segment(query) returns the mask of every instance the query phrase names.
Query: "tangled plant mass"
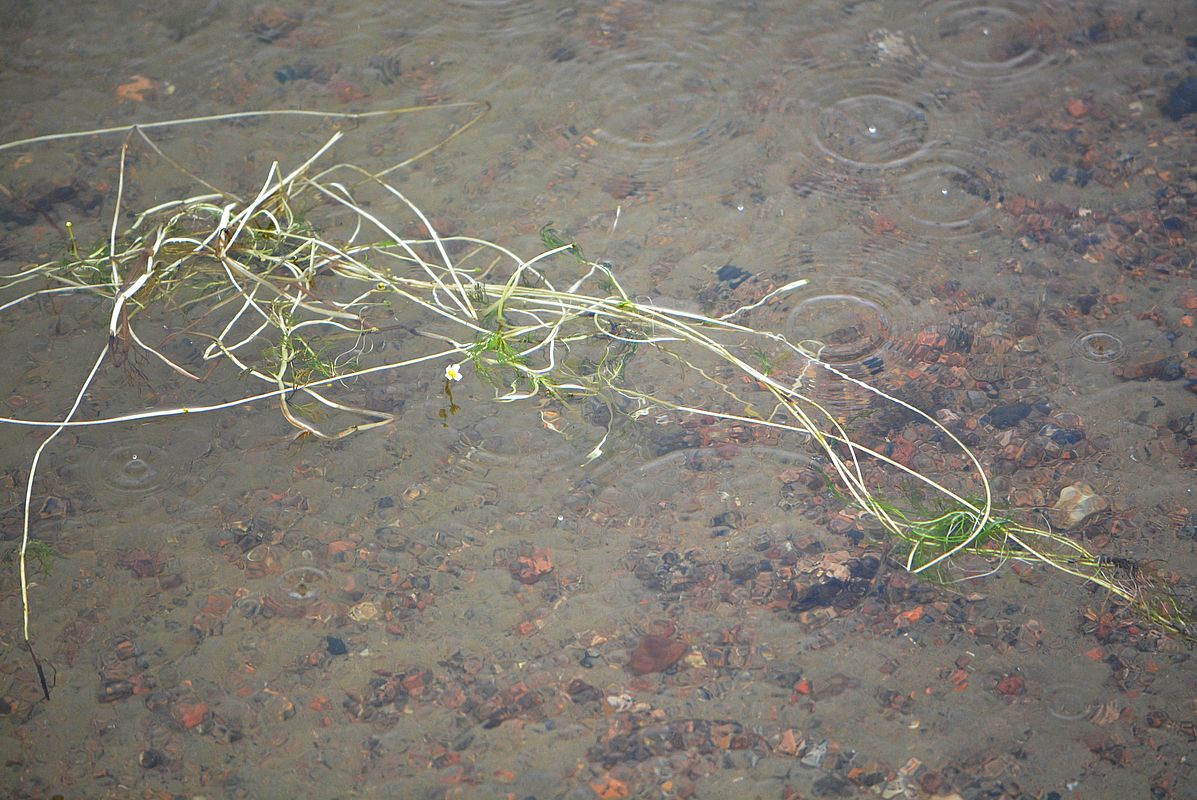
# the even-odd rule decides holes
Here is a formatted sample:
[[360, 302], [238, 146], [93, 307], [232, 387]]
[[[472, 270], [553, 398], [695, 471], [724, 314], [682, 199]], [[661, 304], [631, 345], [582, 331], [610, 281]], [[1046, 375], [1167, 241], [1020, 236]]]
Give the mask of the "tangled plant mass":
[[[254, 196], [245, 199], [201, 181], [211, 192], [148, 207], [121, 231], [128, 148], [136, 141], [161, 154], [144, 127], [106, 130], [127, 132], [109, 239], [84, 253], [73, 240], [66, 258], [29, 266], [0, 280], [8, 294], [26, 291], [0, 305], [3, 312], [45, 296], [82, 293], [106, 305], [107, 332], [67, 414], [56, 420], [0, 419], [1, 423], [50, 429], [30, 462], [19, 560], [25, 640], [30, 643], [29, 520], [37, 469], [48, 444], [66, 427], [106, 425], [211, 412], [269, 399], [301, 434], [330, 441], [389, 424], [393, 415], [337, 399], [353, 378], [408, 368], [442, 371], [446, 387], [467, 378], [488, 381], [502, 403], [545, 397], [567, 405], [583, 398], [606, 407], [606, 429], [588, 455], [599, 458], [618, 418], [695, 414], [785, 431], [810, 443], [834, 491], [888, 534], [900, 563], [910, 571], [951, 581], [953, 562], [965, 555], [983, 558], [992, 572], [1009, 560], [1045, 565], [1104, 589], [1153, 623], [1188, 640], [1197, 636], [1188, 611], [1169, 587], [1144, 564], [1097, 555], [1060, 533], [1025, 524], [997, 511], [988, 478], [978, 458], [934, 416], [823, 361], [818, 341], [791, 342], [781, 334], [751, 325], [754, 312], [807, 281], [794, 281], [720, 317], [673, 309], [629, 296], [611, 265], [589, 259], [578, 245], [547, 226], [541, 232], [546, 249], [526, 259], [501, 244], [465, 235], [441, 236], [418, 205], [386, 179], [390, 173], [434, 152], [481, 119], [486, 107], [463, 103], [473, 112], [469, 120], [431, 148], [378, 173], [345, 163], [322, 167], [344, 134], [339, 131], [300, 165], [286, 172], [274, 163]], [[844, 381], [925, 420], [966, 458], [975, 490], [965, 495], [855, 440], [844, 423], [805, 391], [816, 371], [825, 379]], [[137, 352], [160, 363], [186, 382], [202, 382], [216, 365], [228, 364], [261, 384], [260, 391], [218, 403], [156, 409], [98, 419], [76, 418], [83, 397], [104, 364], [121, 363]], [[871, 477], [878, 470], [896, 470], [938, 498], [939, 513], [919, 515], [881, 494]], [[165, 317], [202, 346], [202, 369], [172, 357], [146, 334], [141, 322]], [[711, 399], [705, 407], [679, 401], [658, 378], [680, 370], [699, 382]], [[371, 360], [373, 340], [389, 333], [404, 349], [399, 360]], [[762, 351], [799, 366], [785, 380], [762, 362]], [[4, 149], [72, 135], [5, 144]], [[405, 108], [374, 115], [412, 113], [426, 108]], [[400, 222], [375, 210], [399, 211]], [[210, 122], [212, 118], [146, 126]], [[363, 193], [374, 193], [375, 203], [358, 200]]]

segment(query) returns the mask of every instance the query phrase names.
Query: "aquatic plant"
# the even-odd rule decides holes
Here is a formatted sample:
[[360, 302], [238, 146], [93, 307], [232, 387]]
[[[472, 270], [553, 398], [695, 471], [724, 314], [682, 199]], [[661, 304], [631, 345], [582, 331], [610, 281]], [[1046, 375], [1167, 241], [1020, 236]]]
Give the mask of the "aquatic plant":
[[[451, 403], [450, 385], [472, 375], [493, 385], [500, 403], [546, 398], [568, 405], [584, 398], [606, 406], [606, 429], [587, 456], [599, 459], [617, 421], [667, 414], [707, 416], [750, 427], [781, 430], [810, 442], [844, 500], [890, 535], [906, 569], [916, 574], [944, 576], [962, 555], [983, 558], [993, 571], [1009, 560], [1048, 566], [1104, 589], [1161, 627], [1190, 640], [1197, 637], [1190, 615], [1163, 581], [1142, 563], [1099, 556], [1061, 533], [1029, 525], [998, 511], [982, 462], [954, 433], [925, 411], [820, 359], [820, 342], [792, 342], [781, 334], [749, 323], [754, 313], [807, 281], [793, 281], [719, 317], [675, 309], [629, 295], [613, 265], [589, 259], [578, 245], [547, 224], [540, 232], [545, 249], [529, 259], [496, 242], [466, 235], [441, 235], [418, 205], [385, 178], [396, 169], [431, 153], [478, 121], [486, 107], [475, 105], [470, 119], [436, 145], [395, 166], [374, 173], [345, 162], [319, 167], [343, 136], [340, 131], [293, 170], [272, 165], [254, 196], [244, 198], [201, 181], [210, 192], [145, 208], [120, 230], [129, 143], [138, 140], [160, 153], [142, 127], [127, 129], [109, 238], [87, 252], [72, 239], [66, 255], [0, 278], [3, 290], [35, 283], [38, 287], [0, 306], [0, 312], [47, 295], [67, 293], [94, 296], [106, 308], [107, 331], [67, 414], [57, 420], [0, 419], [0, 423], [50, 429], [30, 464], [19, 562], [25, 639], [30, 648], [27, 558], [36, 546], [29, 535], [29, 509], [40, 458], [63, 429], [204, 414], [271, 399], [298, 434], [331, 441], [391, 423], [392, 414], [336, 399], [348, 381], [397, 369], [424, 369], [443, 377]], [[201, 361], [229, 365], [263, 386], [229, 401], [135, 412], [96, 419], [75, 419], [85, 394], [105, 362], [125, 363], [139, 352], [191, 382], [204, 378], [147, 341], [138, 328], [147, 313], [166, 309], [184, 317], [188, 337], [205, 343]], [[974, 489], [968, 496], [861, 442], [806, 389], [818, 376], [846, 382], [923, 420], [964, 457]], [[942, 511], [921, 515], [886, 498], [875, 482], [877, 473], [899, 473], [938, 498]], [[697, 380], [711, 396], [703, 406], [682, 402], [662, 387], [661, 376], [680, 372]], [[402, 331], [403, 359], [370, 360], [371, 342], [384, 331]], [[403, 224], [385, 220], [360, 195], [373, 192], [402, 212]]]

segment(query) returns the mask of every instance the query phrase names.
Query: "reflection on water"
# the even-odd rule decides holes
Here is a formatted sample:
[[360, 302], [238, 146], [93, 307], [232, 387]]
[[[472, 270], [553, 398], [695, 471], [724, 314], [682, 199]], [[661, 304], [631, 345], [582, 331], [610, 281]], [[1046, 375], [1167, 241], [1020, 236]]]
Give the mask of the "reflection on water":
[[893, 182], [893, 193], [886, 197], [884, 205], [887, 214], [894, 219], [898, 230], [911, 229], [909, 234], [926, 241], [938, 238], [974, 235], [992, 228], [995, 221], [995, 210], [1003, 200], [999, 180], [987, 172], [979, 157], [946, 151], [938, 153], [934, 159], [923, 160]]
[[[396, 415], [395, 424], [329, 445], [294, 439], [271, 403], [175, 421], [66, 431], [46, 452], [34, 487], [32, 533], [59, 553], [31, 591], [35, 647], [58, 681], [47, 704], [15, 629], [21, 613], [13, 574], [4, 572], [0, 700], [5, 795], [120, 797], [134, 784], [156, 794], [454, 797], [1183, 796], [1194, 727], [1189, 651], [1067, 577], [1015, 565], [944, 587], [917, 580], [892, 564], [878, 530], [827, 488], [826, 466], [809, 443], [747, 422], [653, 410], [632, 422], [589, 400], [492, 404], [495, 389], [473, 374], [455, 386], [449, 414], [437, 365], [361, 379], [341, 391]], [[429, 157], [390, 175], [442, 232], [488, 237], [530, 256], [550, 223], [611, 264], [632, 296], [678, 298], [674, 306], [726, 313], [800, 277], [811, 282], [743, 317], [817, 350], [832, 367], [932, 413], [978, 453], [1007, 512], [1037, 524], [1067, 486], [1088, 483], [1109, 505], [1068, 532], [1107, 557], [1153, 559], [1181, 589], [1193, 583], [1191, 467], [1197, 455], [1192, 419], [1195, 340], [1193, 114], [1173, 120], [1158, 109], [1196, 56], [1180, 25], [1188, 6], [922, 0], [878, 4], [453, 1], [378, 8], [187, 3], [164, 8], [27, 5], [6, 14], [0, 87], [11, 108], [0, 139], [193, 115], [281, 107], [351, 110], [486, 100], [483, 121]], [[119, 184], [126, 210], [211, 191], [135, 139], [122, 185], [117, 134], [0, 151], [0, 253], [6, 272], [69, 252], [68, 220], [84, 250], [107, 238]], [[280, 118], [152, 131], [161, 153], [221, 190], [253, 197], [275, 158], [286, 172], [343, 129], [335, 158], [382, 170], [430, 146], [470, 119], [471, 110], [356, 120]], [[107, 311], [84, 297], [50, 296], [7, 310], [0, 323], [9, 369], [0, 370], [1, 415], [51, 420], [62, 414], [106, 334]], [[759, 351], [755, 366], [794, 382], [869, 446], [972, 497], [980, 489], [966, 463], [927, 423], [777, 346]], [[135, 360], [102, 374], [80, 406], [83, 418], [244, 395], [243, 375], [204, 372], [192, 306], [148, 312], [130, 308], [130, 324], [205, 382]], [[728, 398], [645, 346], [627, 366], [639, 388], [726, 413]], [[3, 425], [0, 533], [7, 551], [20, 535], [23, 484], [37, 436]], [[402, 353], [426, 344], [405, 327], [374, 335], [373, 352]], [[925, 493], [898, 472], [878, 478], [894, 501], [919, 506]], [[771, 397], [748, 384], [737, 388], [767, 418]], [[404, 220], [381, 194], [368, 199], [372, 214]], [[586, 460], [610, 426], [602, 459]], [[5, 303], [30, 287], [0, 289]]]
[[1080, 355], [1088, 360], [1101, 363], [1117, 361], [1124, 355], [1125, 347], [1122, 341], [1114, 334], [1102, 331], [1095, 331], [1079, 336], [1074, 342], [1074, 348]]
[[125, 444], [117, 447], [100, 457], [94, 469], [108, 488], [132, 492], [153, 491], [162, 487], [164, 478], [161, 474], [158, 464], [166, 461], [170, 456], [161, 448], [151, 445], [136, 446]]
[[823, 152], [842, 161], [850, 167], [894, 167], [902, 164], [920, 153], [929, 140], [929, 126], [926, 112], [908, 101], [872, 92], [873, 87], [848, 87], [847, 96], [831, 103], [818, 112], [814, 133], [816, 143]]
[[1012, 1], [991, 3], [972, 0], [937, 0], [924, 5], [911, 21], [910, 33], [924, 47], [930, 63], [961, 78], [976, 81], [998, 81], [1027, 80], [1031, 71], [1051, 62], [1046, 49], [1053, 44], [1057, 33], [1049, 23], [1055, 11], [1051, 3]]

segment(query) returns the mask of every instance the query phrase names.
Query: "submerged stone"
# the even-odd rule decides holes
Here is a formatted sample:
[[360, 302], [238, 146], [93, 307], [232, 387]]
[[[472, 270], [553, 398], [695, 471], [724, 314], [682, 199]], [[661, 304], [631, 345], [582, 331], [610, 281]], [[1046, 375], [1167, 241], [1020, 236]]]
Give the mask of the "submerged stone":
[[990, 424], [999, 429], [1004, 429], [1013, 427], [1030, 414], [1032, 407], [1026, 403], [1015, 403], [994, 408], [987, 414]]
[[1182, 81], [1171, 89], [1169, 96], [1162, 108], [1163, 113], [1173, 120], [1178, 121], [1183, 117], [1197, 110], [1197, 77], [1190, 77]]
[[717, 278], [721, 281], [728, 284], [730, 288], [734, 290], [747, 280], [752, 277], [752, 274], [733, 264], [729, 263], [721, 267], [717, 273]]
[[655, 634], [644, 635], [630, 657], [629, 667], [635, 674], [647, 674], [666, 670], [680, 659], [688, 649], [685, 643]]
[[1080, 482], [1061, 489], [1058, 501], [1053, 508], [1056, 523], [1062, 527], [1069, 529], [1077, 527], [1092, 515], [1108, 508], [1108, 502], [1098, 494], [1090, 484], [1084, 482]]

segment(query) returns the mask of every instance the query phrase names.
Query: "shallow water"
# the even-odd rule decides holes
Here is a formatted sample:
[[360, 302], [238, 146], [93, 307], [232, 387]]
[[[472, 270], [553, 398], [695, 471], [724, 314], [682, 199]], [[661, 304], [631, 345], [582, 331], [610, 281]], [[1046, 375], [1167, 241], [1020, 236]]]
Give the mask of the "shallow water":
[[[1191, 650], [1061, 573], [1011, 566], [952, 590], [922, 584], [885, 559], [885, 547], [822, 486], [816, 455], [803, 440], [674, 414], [618, 424], [597, 461], [586, 457], [604, 432], [593, 407], [572, 415], [536, 401], [502, 405], [475, 375], [454, 386], [451, 414], [437, 362], [346, 386], [352, 401], [398, 413], [396, 423], [331, 444], [299, 439], [268, 401], [213, 414], [66, 431], [44, 454], [35, 484], [33, 533], [59, 554], [31, 592], [33, 641], [54, 685], [47, 703], [20, 635], [21, 600], [12, 570], [0, 576], [5, 793], [25, 797], [702, 797], [1187, 797], [1197, 720]], [[463, 101], [486, 101], [491, 108], [465, 134], [390, 177], [442, 230], [498, 241], [530, 257], [549, 223], [613, 266], [630, 295], [721, 314], [801, 277], [811, 282], [754, 312], [752, 324], [823, 343], [827, 362], [933, 413], [958, 416], [1002, 503], [1039, 525], [1066, 486], [1087, 482], [1109, 505], [1069, 533], [1103, 555], [1149, 560], [1182, 589], [1195, 585], [1194, 391], [1195, 114], [1174, 121], [1161, 111], [1173, 86], [1194, 72], [1197, 46], [1184, 38], [1192, 4], [966, 2], [815, 3], [483, 2], [261, 5], [199, 1], [157, 6], [5, 3], [0, 41], [1, 140], [231, 112], [296, 107], [343, 113], [433, 104], [433, 111], [360, 120], [282, 117], [148, 129], [161, 151], [207, 182], [252, 196], [274, 160], [293, 169], [342, 128], [335, 157], [376, 171], [419, 153], [472, 118]], [[6, 273], [67, 253], [66, 221], [85, 244], [106, 238], [116, 201], [121, 133], [38, 143], [0, 151], [0, 252]], [[107, 308], [81, 299], [55, 299], [3, 312], [5, 417], [59, 419], [106, 340]], [[866, 391], [820, 372], [808, 389], [852, 429], [965, 493], [978, 488], [928, 427], [883, 407]], [[230, 367], [193, 384], [151, 362], [102, 371], [79, 412], [88, 418], [244, 396], [249, 384]], [[135, 141], [121, 207], [136, 210], [205, 190]], [[18, 541], [24, 481], [41, 433], [3, 425], [3, 547]], [[801, 578], [850, 563], [868, 574], [836, 603], [796, 597]], [[169, 310], [143, 322], [179, 363], [200, 364], [202, 347]], [[712, 402], [708, 386], [658, 364], [639, 377], [686, 403]], [[681, 642], [685, 653], [664, 671], [638, 669], [651, 649]], [[399, 333], [370, 341], [379, 358], [427, 346]], [[379, 196], [371, 211], [408, 219]]]

